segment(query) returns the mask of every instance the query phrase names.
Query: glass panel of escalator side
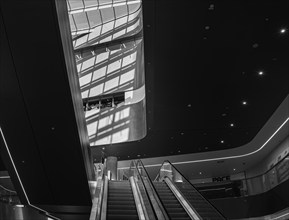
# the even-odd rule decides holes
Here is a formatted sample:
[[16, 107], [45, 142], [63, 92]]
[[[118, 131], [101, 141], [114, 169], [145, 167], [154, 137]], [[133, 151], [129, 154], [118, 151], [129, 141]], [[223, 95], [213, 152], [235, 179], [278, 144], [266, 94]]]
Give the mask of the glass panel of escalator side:
[[158, 175], [158, 176], [157, 180], [161, 180], [165, 178], [166, 177], [170, 178], [171, 180], [190, 204], [193, 209], [197, 212], [202, 219], [207, 220], [221, 220], [226, 219], [208, 200], [204, 198], [192, 184], [168, 161], [165, 161], [162, 166]]
[[137, 220], [139, 219], [135, 203], [133, 194], [130, 183], [129, 181], [109, 181], [108, 188], [107, 212], [107, 219], [110, 220]]
[[153, 183], [165, 207], [168, 212], [170, 219], [186, 220], [190, 220], [191, 219], [177, 199], [166, 183], [162, 181], [160, 182], [155, 181]]

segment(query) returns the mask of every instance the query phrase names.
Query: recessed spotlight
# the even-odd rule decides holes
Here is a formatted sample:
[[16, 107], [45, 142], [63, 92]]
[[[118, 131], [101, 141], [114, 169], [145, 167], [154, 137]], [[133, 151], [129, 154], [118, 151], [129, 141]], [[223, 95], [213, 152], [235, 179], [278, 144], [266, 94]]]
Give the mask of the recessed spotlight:
[[255, 43], [251, 46], [254, 48], [258, 48], [259, 46], [259, 44]]
[[209, 8], [207, 9], [211, 10], [214, 10], [214, 4], [210, 4]]
[[281, 35], [282, 34], [286, 32], [286, 30], [287, 29], [283, 28], [280, 30]]
[[264, 72], [263, 71], [259, 71], [258, 74], [259, 75], [264, 75]]
[[233, 171], [237, 170], [235, 169], [234, 167]]
[[193, 106], [190, 104], [188, 104], [187, 107], [189, 107], [189, 108]]
[[230, 127], [234, 127], [234, 124], [232, 123], [231, 122]]
[[202, 173], [203, 172], [199, 172], [200, 176]]
[[181, 134], [182, 135], [184, 135], [183, 131]]
[[102, 147], [102, 150], [106, 149], [104, 148], [106, 147]]
[[243, 106], [244, 105], [247, 105], [247, 101], [242, 101]]
[[222, 143], [224, 143], [224, 140], [219, 141]]

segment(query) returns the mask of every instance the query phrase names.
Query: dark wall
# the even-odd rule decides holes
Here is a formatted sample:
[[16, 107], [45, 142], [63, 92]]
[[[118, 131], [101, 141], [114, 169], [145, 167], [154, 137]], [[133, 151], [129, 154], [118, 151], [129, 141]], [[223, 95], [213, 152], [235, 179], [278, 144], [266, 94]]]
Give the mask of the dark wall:
[[256, 217], [263, 216], [275, 213], [289, 206], [289, 179], [271, 190], [264, 193], [252, 196], [236, 198], [230, 198], [211, 200], [212, 204], [228, 218], [230, 219], [239, 218], [243, 218]]
[[[17, 192], [23, 204], [67, 206], [84, 206], [91, 208], [91, 199], [82, 151], [83, 143], [81, 139], [81, 133], [87, 137], [87, 132], [79, 126], [75, 108], [76, 97], [81, 97], [78, 85], [71, 86], [72, 77], [77, 78], [77, 74], [73, 75], [67, 68], [63, 48], [64, 44], [61, 40], [55, 2], [54, 0], [40, 1], [0, 0], [0, 124], [1, 128], [0, 141], [0, 153]], [[79, 98], [79, 108], [82, 109], [82, 102]], [[71, 54], [73, 53], [71, 44]]]
[[0, 157], [0, 171], [5, 171], [6, 169], [6, 168], [1, 158], [1, 154]]

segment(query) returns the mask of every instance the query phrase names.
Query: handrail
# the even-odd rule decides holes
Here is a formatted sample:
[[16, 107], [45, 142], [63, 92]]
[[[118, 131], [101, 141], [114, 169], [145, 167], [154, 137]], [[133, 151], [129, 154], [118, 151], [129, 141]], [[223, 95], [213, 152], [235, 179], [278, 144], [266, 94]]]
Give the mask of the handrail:
[[[107, 202], [107, 192], [108, 179], [106, 173], [106, 159], [103, 164], [101, 182], [101, 187], [99, 195], [99, 199], [98, 199], [96, 215], [96, 220], [101, 220], [102, 218], [103, 209], [105, 208], [106, 210], [106, 207], [103, 207], [103, 204]], [[105, 213], [106, 215], [106, 211], [105, 209]], [[103, 200], [105, 200], [106, 198], [106, 201]], [[92, 220], [91, 218], [90, 220]]]
[[201, 217], [193, 207], [187, 200], [184, 196], [182, 192], [179, 191], [177, 187], [170, 179], [170, 178], [167, 177], [163, 180], [165, 180], [165, 182], [175, 196], [179, 202], [183, 207], [186, 212], [191, 218], [191, 219], [195, 220], [199, 220], [203, 219]]
[[238, 179], [239, 180], [247, 180], [252, 179], [263, 176], [264, 175], [268, 173], [276, 167], [281, 163], [288, 158], [289, 160], [289, 153], [287, 153], [285, 157], [284, 155], [284, 158], [283, 158], [272, 167], [268, 170], [266, 171], [262, 174], [257, 175], [253, 177], [248, 178]]
[[15, 195], [17, 195], [16, 191], [11, 190], [4, 187], [5, 186], [0, 185], [0, 189], [1, 188], [4, 190], [9, 192], [10, 193], [15, 193]]
[[159, 175], [162, 168], [165, 163], [169, 163], [182, 177], [183, 178], [187, 181], [185, 182], [188, 182], [193, 188], [205, 201], [210, 204], [213, 209], [221, 216], [225, 219], [227, 218], [219, 211], [218, 210], [212, 203], [203, 196], [195, 186], [193, 186], [193, 184], [184, 176], [182, 174], [170, 161], [166, 160], [162, 163], [162, 164], [159, 170], [159, 172], [157, 176]]
[[[143, 200], [141, 194], [140, 190], [137, 184], [136, 185], [136, 180], [134, 179], [135, 175], [135, 173], [129, 173], [129, 177], [128, 178], [131, 182], [131, 177], [133, 177], [133, 183], [135, 184], [136, 190], [138, 194], [139, 199], [140, 197], [142, 207], [145, 215], [145, 219], [149, 219], [148, 213]], [[133, 160], [132, 160], [130, 165], [129, 172], [134, 172], [135, 168], [136, 169], [138, 174], [139, 174], [136, 162]], [[146, 192], [146, 189], [144, 185], [143, 186]], [[123, 175], [127, 177], [124, 173]], [[143, 182], [142, 183], [143, 185]]]
[[[168, 214], [167, 215], [168, 211], [166, 209], [155, 188], [150, 177], [147, 172], [141, 160], [137, 160], [136, 166], [137, 168], [137, 172], [140, 177], [142, 184], [144, 185], [145, 191], [149, 199], [149, 201], [153, 209], [155, 216], [160, 220], [164, 219], [167, 220], [169, 219]], [[153, 195], [152, 196], [148, 193], [147, 188], [147, 187], [144, 182], [143, 178], [139, 171], [138, 167], [139, 163], [143, 169], [147, 177], [148, 181], [147, 181], [151, 190]], [[157, 207], [152, 204], [152, 199], [154, 199], [157, 204], [159, 209], [160, 209], [160, 213], [159, 210], [155, 210]]]
[[130, 176], [129, 180], [131, 185], [132, 190], [137, 211], [139, 219], [140, 220], [144, 220], [148, 219], [147, 216], [147, 214], [144, 205], [143, 200], [141, 198], [139, 190], [137, 187], [134, 177], [135, 176]]
[[106, 220], [107, 211], [107, 207], [108, 191], [108, 179], [107, 175], [104, 176], [103, 191], [103, 196], [101, 204], [101, 207], [100, 220]]

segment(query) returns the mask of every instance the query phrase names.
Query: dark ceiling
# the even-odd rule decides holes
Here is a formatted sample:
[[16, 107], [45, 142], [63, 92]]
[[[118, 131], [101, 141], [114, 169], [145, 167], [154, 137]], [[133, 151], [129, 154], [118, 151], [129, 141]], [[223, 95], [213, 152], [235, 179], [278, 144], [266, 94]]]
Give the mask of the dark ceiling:
[[140, 141], [93, 148], [94, 155], [102, 151], [107, 155], [113, 155], [118, 156], [120, 160], [161, 156], [227, 149], [241, 146], [253, 139], [287, 95], [289, 90], [288, 49], [288, 18], [289, 0], [259, 0], [251, 1], [239, 0], [207, 1], [143, 0], [146, 81], [148, 130], [147, 137]]

